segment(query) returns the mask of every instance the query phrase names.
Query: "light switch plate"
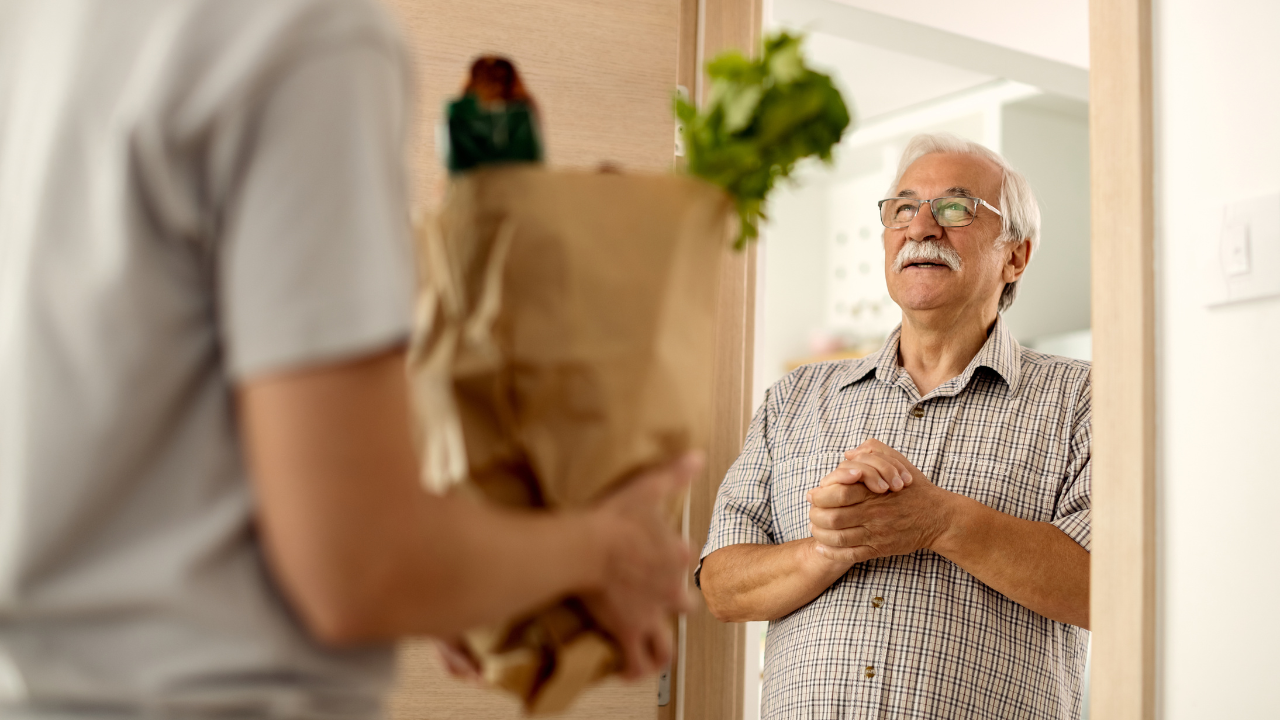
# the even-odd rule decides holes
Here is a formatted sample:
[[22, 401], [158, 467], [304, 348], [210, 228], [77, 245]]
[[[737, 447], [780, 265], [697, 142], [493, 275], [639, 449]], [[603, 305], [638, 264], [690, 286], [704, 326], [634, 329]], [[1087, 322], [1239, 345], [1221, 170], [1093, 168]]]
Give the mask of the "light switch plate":
[[1251, 271], [1249, 243], [1250, 243], [1250, 226], [1244, 223], [1234, 222], [1223, 226], [1220, 247], [1222, 258], [1222, 269], [1225, 276], [1230, 277], [1246, 275]]
[[1208, 292], [1207, 305], [1216, 306], [1264, 297], [1280, 296], [1280, 193], [1231, 203], [1224, 208], [1220, 232], [1213, 240], [1212, 252], [1206, 252], [1207, 277], [1205, 286]]

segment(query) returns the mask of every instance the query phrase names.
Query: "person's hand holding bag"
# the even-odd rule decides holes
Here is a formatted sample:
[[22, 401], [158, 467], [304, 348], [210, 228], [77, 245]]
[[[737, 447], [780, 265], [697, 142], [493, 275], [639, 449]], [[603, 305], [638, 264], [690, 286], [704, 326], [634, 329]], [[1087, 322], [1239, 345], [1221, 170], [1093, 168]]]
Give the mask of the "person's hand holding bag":
[[673, 498], [684, 492], [692, 478], [702, 469], [704, 461], [700, 453], [691, 452], [668, 464], [641, 473], [604, 498], [591, 512], [596, 537], [604, 538], [604, 582], [600, 589], [583, 597], [589, 610], [623, 650], [623, 675], [631, 679], [655, 672], [669, 661], [672, 653], [670, 616], [688, 610], [688, 594], [686, 578], [694, 554], [672, 523], [670, 513]]

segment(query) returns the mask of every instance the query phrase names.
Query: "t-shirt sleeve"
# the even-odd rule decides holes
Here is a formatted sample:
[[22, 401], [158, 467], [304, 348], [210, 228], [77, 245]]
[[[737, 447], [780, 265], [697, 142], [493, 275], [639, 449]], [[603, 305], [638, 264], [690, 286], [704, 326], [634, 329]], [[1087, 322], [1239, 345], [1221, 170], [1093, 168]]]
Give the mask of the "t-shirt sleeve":
[[731, 467], [719, 488], [707, 540], [700, 556], [700, 561], [716, 550], [735, 544], [777, 544], [771, 528], [773, 524], [771, 504], [772, 455], [770, 448], [768, 413], [770, 394], [766, 393], [765, 400], [755, 414], [749, 427], [743, 451]]
[[354, 42], [313, 51], [289, 66], [247, 114], [244, 159], [228, 203], [218, 253], [219, 322], [228, 372], [237, 380], [276, 371], [357, 357], [401, 344], [409, 333], [414, 282], [404, 164], [404, 142], [407, 84], [402, 60], [375, 44]]
[[1077, 408], [1070, 446], [1068, 466], [1059, 495], [1052, 523], [1079, 544], [1087, 551], [1091, 551], [1091, 386], [1087, 378]]

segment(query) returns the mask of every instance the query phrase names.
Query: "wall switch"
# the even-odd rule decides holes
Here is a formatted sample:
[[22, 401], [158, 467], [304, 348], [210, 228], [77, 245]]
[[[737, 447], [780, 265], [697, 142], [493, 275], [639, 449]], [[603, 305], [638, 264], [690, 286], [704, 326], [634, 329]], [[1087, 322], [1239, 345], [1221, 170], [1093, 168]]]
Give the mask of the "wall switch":
[[1224, 226], [1221, 237], [1222, 269], [1226, 276], [1233, 276], [1244, 275], [1250, 272], [1249, 233], [1249, 225], [1241, 223], [1231, 223]]
[[1231, 203], [1224, 208], [1221, 227], [1216, 248], [1217, 262], [1205, 263], [1210, 272], [1206, 285], [1209, 295], [1207, 305], [1213, 306], [1266, 297], [1280, 296], [1280, 193]]

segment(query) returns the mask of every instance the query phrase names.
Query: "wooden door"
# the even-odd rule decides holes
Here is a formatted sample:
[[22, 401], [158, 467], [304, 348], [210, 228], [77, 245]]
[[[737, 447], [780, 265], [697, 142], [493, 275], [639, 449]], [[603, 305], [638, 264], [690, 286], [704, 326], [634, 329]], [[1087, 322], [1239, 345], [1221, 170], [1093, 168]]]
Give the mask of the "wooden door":
[[[761, 0], [412, 0], [387, 0], [400, 20], [416, 66], [417, 111], [410, 162], [416, 204], [427, 205], [440, 194], [444, 175], [434, 140], [444, 102], [458, 93], [471, 60], [480, 53], [504, 54], [516, 62], [541, 109], [548, 163], [553, 166], [591, 168], [607, 161], [627, 171], [665, 172], [673, 168], [675, 141], [672, 99], [677, 83], [697, 93], [701, 52], [709, 56], [727, 47], [754, 48], [761, 23]], [[681, 656], [672, 674], [670, 703], [658, 708], [656, 679], [629, 685], [612, 680], [589, 692], [563, 718], [634, 720], [737, 720], [742, 714], [743, 631], [741, 626], [721, 624], [700, 607], [686, 619]], [[741, 448], [750, 411], [755, 256], [752, 252], [732, 254], [721, 279], [715, 386], [716, 423], [707, 472], [691, 489], [689, 531], [691, 543], [699, 547], [705, 540], [716, 488]], [[387, 707], [393, 720], [488, 720], [519, 717], [518, 704], [500, 694], [467, 686], [446, 676], [427, 642], [407, 642], [401, 646], [397, 687]]]

